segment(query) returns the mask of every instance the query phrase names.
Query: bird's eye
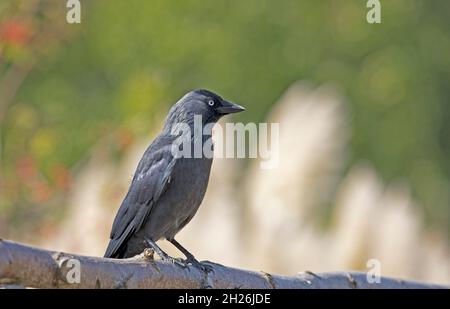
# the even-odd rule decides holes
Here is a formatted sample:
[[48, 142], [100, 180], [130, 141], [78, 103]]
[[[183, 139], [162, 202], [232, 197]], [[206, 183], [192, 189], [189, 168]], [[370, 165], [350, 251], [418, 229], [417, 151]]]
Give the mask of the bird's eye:
[[209, 100], [208, 103], [209, 106], [214, 106], [215, 103], [214, 100]]

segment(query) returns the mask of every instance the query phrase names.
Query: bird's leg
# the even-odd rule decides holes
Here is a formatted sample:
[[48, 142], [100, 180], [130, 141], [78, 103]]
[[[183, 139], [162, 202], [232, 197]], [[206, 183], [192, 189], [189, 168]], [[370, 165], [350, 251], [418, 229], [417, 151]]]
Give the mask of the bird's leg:
[[151, 239], [145, 238], [145, 242], [150, 246], [150, 248], [154, 250], [162, 260], [169, 260], [170, 258], [170, 256], [166, 253], [153, 241]]
[[172, 243], [176, 248], [186, 256], [188, 262], [198, 262], [192, 254], [179, 243], [173, 238], [172, 239], [168, 239], [168, 241]]
[[184, 263], [183, 263], [172, 257], [171, 257], [158, 246], [155, 242], [148, 238], [145, 238], [145, 242], [154, 250], [163, 261], [169, 261], [173, 263], [175, 263], [183, 267], [185, 267]]
[[206, 265], [205, 265], [200, 262], [185, 248], [178, 242], [173, 238], [169, 239], [166, 239], [171, 243], [181, 252], [186, 256], [186, 262], [191, 264], [202, 269], [203, 270], [208, 272], [212, 271], [212, 268], [210, 266]]

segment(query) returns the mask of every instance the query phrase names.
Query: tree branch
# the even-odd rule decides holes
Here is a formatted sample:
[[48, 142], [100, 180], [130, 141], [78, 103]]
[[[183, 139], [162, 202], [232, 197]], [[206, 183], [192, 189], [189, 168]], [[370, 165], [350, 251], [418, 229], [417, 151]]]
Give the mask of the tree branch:
[[[317, 274], [310, 272], [302, 273], [292, 277], [273, 275], [263, 272], [256, 272], [227, 267], [215, 263], [207, 262], [202, 262], [211, 268], [208, 272], [191, 265], [184, 267], [174, 263], [152, 260], [149, 250], [132, 259], [122, 260], [83, 256], [45, 250], [24, 245], [0, 239], [0, 285], [11, 287], [57, 288], [303, 288], [430, 288], [447, 288], [443, 286], [394, 279], [382, 277], [381, 283], [368, 283], [365, 273], [349, 272], [337, 272]], [[79, 282], [69, 283], [77, 281], [76, 268], [79, 261]]]

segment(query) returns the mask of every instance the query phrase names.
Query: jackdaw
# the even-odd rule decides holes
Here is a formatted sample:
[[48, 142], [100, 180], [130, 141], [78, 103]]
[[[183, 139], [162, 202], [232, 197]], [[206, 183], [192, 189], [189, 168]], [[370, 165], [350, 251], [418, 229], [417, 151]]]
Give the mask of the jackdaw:
[[[170, 110], [162, 131], [150, 145], [145, 152], [138, 165], [128, 191], [120, 207], [113, 223], [108, 247], [104, 256], [110, 258], [129, 258], [141, 253], [146, 248], [151, 248], [164, 260], [175, 260], [157, 246], [156, 241], [165, 238], [185, 255], [188, 263], [199, 264], [195, 257], [174, 239], [175, 235], [191, 220], [197, 211], [202, 201], [207, 188], [212, 161], [212, 157], [203, 155], [199, 157], [174, 155], [173, 144], [179, 142], [180, 134], [174, 134], [181, 124], [190, 129], [187, 136], [188, 144], [194, 153], [194, 147], [198, 147], [198, 139], [195, 141], [194, 118], [200, 119], [202, 128], [207, 125], [212, 127], [221, 117], [227, 114], [243, 111], [243, 107], [225, 100], [211, 91], [200, 89], [189, 92], [178, 101]], [[211, 138], [210, 134], [201, 135], [202, 145]]]

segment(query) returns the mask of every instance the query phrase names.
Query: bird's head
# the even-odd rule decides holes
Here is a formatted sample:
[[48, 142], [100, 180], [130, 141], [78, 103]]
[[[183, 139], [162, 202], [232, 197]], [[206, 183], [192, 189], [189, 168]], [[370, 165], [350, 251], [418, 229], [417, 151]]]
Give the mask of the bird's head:
[[189, 92], [185, 95], [171, 108], [166, 124], [173, 124], [177, 122], [185, 122], [190, 123], [194, 120], [194, 116], [201, 116], [202, 124], [215, 123], [223, 116], [228, 114], [240, 112], [246, 109], [234, 103], [228, 101], [222, 98], [218, 95], [208, 90], [202, 89], [198, 89]]

